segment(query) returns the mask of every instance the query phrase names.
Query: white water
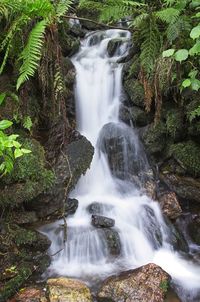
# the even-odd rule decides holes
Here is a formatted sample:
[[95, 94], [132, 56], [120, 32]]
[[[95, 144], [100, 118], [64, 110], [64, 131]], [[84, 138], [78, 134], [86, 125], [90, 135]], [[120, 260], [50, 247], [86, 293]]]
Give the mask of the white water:
[[[131, 164], [126, 157], [130, 154], [137, 162], [142, 170], [149, 169], [147, 160], [134, 130], [120, 122], [119, 117], [120, 100], [122, 95], [122, 85], [121, 80], [122, 64], [117, 64], [118, 59], [124, 56], [128, 50], [128, 40], [131, 34], [127, 31], [109, 30], [90, 34], [82, 43], [80, 51], [73, 59], [77, 73], [76, 86], [75, 90], [78, 130], [89, 139], [95, 148], [95, 154], [91, 166], [86, 175], [82, 176], [71, 196], [79, 200], [79, 206], [75, 214], [67, 218], [68, 232], [68, 238], [63, 250], [53, 257], [49, 273], [76, 277], [92, 282], [97, 279], [102, 278], [119, 271], [135, 268], [148, 263], [153, 262], [159, 265], [171, 275], [176, 283], [184, 288], [183, 301], [194, 301], [187, 297], [187, 291], [194, 292], [200, 288], [200, 268], [186, 261], [174, 250], [170, 240], [171, 234], [163, 219], [159, 206], [145, 195], [132, 183], [124, 179], [115, 178], [110, 170], [106, 153], [101, 151], [106, 132], [105, 124], [113, 123], [110, 129], [110, 137], [119, 128], [123, 146], [124, 172]], [[104, 233], [91, 225], [91, 215], [87, 208], [93, 202], [102, 203], [100, 215], [115, 219], [115, 229], [120, 236], [121, 252], [118, 256], [111, 256]], [[52, 241], [50, 254], [54, 254], [63, 247], [63, 237], [62, 220], [42, 228]], [[110, 58], [107, 53], [107, 43], [114, 38], [121, 38], [123, 43], [117, 50], [114, 56]], [[160, 236], [160, 244], [158, 238]]]

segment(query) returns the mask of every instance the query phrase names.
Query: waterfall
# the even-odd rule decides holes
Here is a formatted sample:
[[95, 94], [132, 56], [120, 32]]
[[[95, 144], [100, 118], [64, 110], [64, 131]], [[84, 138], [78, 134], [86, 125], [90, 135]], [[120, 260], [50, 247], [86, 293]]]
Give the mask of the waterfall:
[[[50, 250], [51, 255], [62, 250], [51, 258], [52, 262], [48, 273], [75, 277], [92, 282], [123, 270], [134, 268], [153, 262], [159, 265], [172, 276], [177, 285], [191, 291], [198, 291], [200, 284], [200, 269], [185, 259], [173, 248], [170, 229], [166, 224], [160, 210], [158, 203], [153, 201], [142, 192], [141, 187], [150, 168], [143, 148], [134, 129], [124, 124], [119, 118], [119, 112], [123, 93], [122, 82], [122, 63], [118, 63], [120, 59], [127, 55], [130, 41], [130, 32], [123, 30], [107, 30], [90, 33], [83, 41], [79, 52], [72, 59], [77, 73], [75, 90], [77, 125], [78, 131], [89, 139], [95, 148], [95, 153], [91, 166], [86, 175], [82, 176], [75, 188], [69, 196], [79, 201], [79, 206], [75, 214], [67, 217], [67, 228], [68, 238], [62, 251], [63, 242], [62, 221], [50, 224], [42, 228], [42, 232], [48, 235], [52, 243]], [[98, 215], [108, 218], [115, 225], [109, 228], [97, 228], [92, 224], [92, 220], [98, 219]], [[110, 40], [122, 41], [116, 47], [114, 54], [110, 57], [107, 50]], [[97, 215], [95, 219], [92, 214]], [[189, 301], [186, 296], [185, 301]]]

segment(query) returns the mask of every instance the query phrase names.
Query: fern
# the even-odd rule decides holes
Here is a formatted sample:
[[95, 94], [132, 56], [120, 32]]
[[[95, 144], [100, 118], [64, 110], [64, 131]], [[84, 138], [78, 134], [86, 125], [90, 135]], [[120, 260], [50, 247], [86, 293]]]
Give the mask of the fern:
[[169, 24], [169, 23], [173, 23], [176, 22], [179, 17], [181, 12], [177, 9], [170, 7], [172, 8], [167, 8], [160, 11], [156, 12], [156, 14], [155, 14], [160, 20]]
[[169, 24], [166, 31], [167, 39], [171, 44], [174, 40], [175, 40], [182, 35], [183, 35], [183, 33], [188, 31], [189, 32], [191, 28], [191, 25], [187, 17], [183, 16], [180, 16], [176, 21]]
[[58, 20], [65, 15], [71, 6], [71, 4], [74, 2], [71, 0], [60, 0], [56, 6], [56, 16]]
[[21, 54], [20, 59], [23, 60], [22, 66], [20, 68], [20, 75], [17, 81], [17, 91], [23, 83], [31, 77], [35, 75], [34, 74], [38, 67], [41, 56], [41, 50], [44, 43], [44, 35], [47, 24], [47, 20], [43, 20], [39, 22], [38, 22], [34, 28], [32, 30], [29, 36], [27, 44], [23, 50]]
[[141, 45], [141, 52], [140, 57], [141, 63], [144, 69], [148, 76], [150, 76], [151, 75], [154, 68], [154, 64], [157, 57], [159, 53], [161, 46], [161, 36], [158, 29], [157, 25], [153, 17], [152, 16], [148, 18], [148, 22], [143, 23], [143, 28], [141, 31], [141, 36], [143, 40], [142, 44]]

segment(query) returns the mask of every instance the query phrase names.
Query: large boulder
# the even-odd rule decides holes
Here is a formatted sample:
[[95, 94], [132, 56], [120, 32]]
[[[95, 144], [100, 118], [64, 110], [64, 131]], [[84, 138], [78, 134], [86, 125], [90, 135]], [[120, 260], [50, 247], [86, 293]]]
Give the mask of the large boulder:
[[158, 200], [160, 204], [162, 211], [167, 217], [171, 219], [175, 219], [179, 217], [182, 213], [182, 210], [175, 192], [166, 192], [160, 195], [158, 199]]
[[93, 157], [94, 149], [89, 141], [85, 137], [78, 134], [76, 139], [66, 146], [65, 150], [60, 153], [57, 158], [54, 169], [56, 177], [55, 185], [50, 190], [45, 193], [41, 194], [35, 199], [31, 201], [31, 203], [25, 206], [30, 210], [34, 210], [39, 218], [43, 218], [52, 215], [58, 217], [63, 214], [63, 210], [66, 210], [62, 207], [65, 205], [64, 201], [68, 192], [73, 188], [82, 174], [84, 174], [89, 167]]
[[91, 293], [88, 287], [83, 283], [79, 281], [74, 279], [64, 278], [59, 278], [55, 279], [49, 279], [47, 282], [48, 289], [49, 295], [49, 302], [92, 302], [92, 298]]
[[137, 269], [121, 273], [119, 276], [113, 276], [107, 279], [99, 290], [97, 298], [99, 302], [103, 301], [118, 302], [126, 301], [129, 302], [164, 302], [165, 297], [168, 287], [170, 276], [163, 270], [158, 266], [154, 264], [148, 264]]
[[78, 207], [78, 200], [73, 198], [74, 199], [68, 198], [66, 201], [65, 208], [65, 212], [67, 216], [70, 215], [74, 214], [76, 211]]
[[142, 180], [148, 167], [148, 163], [145, 154], [136, 134], [131, 128], [126, 125], [122, 123], [108, 123], [101, 130], [99, 142], [98, 142], [100, 150], [107, 155], [108, 161], [112, 174], [117, 177], [121, 179], [126, 179], [135, 183], [139, 185], [139, 179]]

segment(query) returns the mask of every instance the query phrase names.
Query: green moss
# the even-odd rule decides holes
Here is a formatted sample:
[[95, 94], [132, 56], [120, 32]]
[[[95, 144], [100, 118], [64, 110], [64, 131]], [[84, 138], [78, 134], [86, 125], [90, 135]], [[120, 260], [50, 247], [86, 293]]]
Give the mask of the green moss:
[[54, 172], [46, 168], [46, 162], [45, 157], [44, 150], [40, 143], [33, 139], [22, 139], [23, 147], [31, 150], [31, 153], [17, 159], [13, 170], [11, 174], [5, 177], [4, 181], [5, 185], [0, 190], [0, 207], [11, 206], [15, 206], [20, 203], [29, 201], [48, 189], [48, 188], [52, 187], [55, 182], [55, 176]]
[[21, 228], [19, 229], [15, 232], [15, 236], [14, 240], [17, 246], [26, 245], [26, 244], [30, 245], [31, 244], [35, 241], [37, 240], [37, 238], [36, 233], [30, 230], [26, 230]]
[[128, 72], [128, 78], [137, 78], [140, 70], [140, 60], [138, 55], [135, 55], [132, 61], [133, 61]]
[[200, 146], [196, 144], [196, 143], [192, 141], [187, 141], [189, 142], [175, 144], [170, 147], [170, 152], [177, 161], [185, 168], [187, 172], [193, 176], [200, 176], [200, 155], [199, 157], [200, 151]]
[[6, 302], [8, 299], [9, 298], [16, 293], [26, 280], [31, 276], [32, 272], [31, 266], [27, 264], [23, 264], [18, 270], [18, 275], [13, 278], [10, 280], [1, 288], [0, 293], [0, 302]]
[[167, 131], [166, 126], [163, 122], [159, 122], [157, 125], [153, 125], [147, 129], [143, 136], [143, 141], [146, 147], [150, 154], [153, 154], [162, 152], [165, 147], [166, 143], [166, 135]]
[[183, 127], [183, 119], [182, 115], [180, 111], [177, 110], [175, 111], [168, 112], [167, 117], [166, 123], [167, 129], [168, 134], [173, 138], [175, 138], [180, 131], [182, 131]]
[[165, 293], [168, 291], [169, 285], [167, 280], [162, 280], [164, 281], [161, 281], [159, 286], [163, 291]]
[[144, 107], [144, 89], [142, 84], [137, 80], [127, 79], [124, 84], [124, 88], [133, 104], [138, 105], [136, 106]]

